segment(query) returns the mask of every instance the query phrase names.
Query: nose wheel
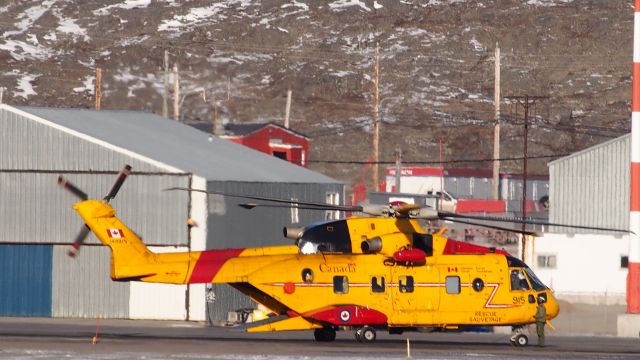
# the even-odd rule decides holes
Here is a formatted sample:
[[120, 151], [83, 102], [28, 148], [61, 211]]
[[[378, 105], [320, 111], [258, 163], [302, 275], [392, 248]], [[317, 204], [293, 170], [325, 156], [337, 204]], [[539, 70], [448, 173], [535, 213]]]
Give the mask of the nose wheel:
[[375, 341], [376, 337], [376, 332], [374, 328], [370, 326], [363, 326], [363, 327], [356, 329], [354, 333], [355, 338], [357, 342], [371, 343], [371, 342]]
[[528, 337], [524, 334], [519, 333], [521, 334], [516, 334], [512, 336], [510, 340], [511, 344], [515, 346], [522, 347], [526, 346], [528, 343]]

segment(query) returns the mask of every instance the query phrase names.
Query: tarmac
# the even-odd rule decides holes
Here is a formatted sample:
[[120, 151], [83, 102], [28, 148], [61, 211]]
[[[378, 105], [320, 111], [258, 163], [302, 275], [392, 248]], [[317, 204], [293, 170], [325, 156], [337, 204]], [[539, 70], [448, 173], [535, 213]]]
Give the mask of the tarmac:
[[338, 332], [337, 341], [330, 343], [321, 343], [314, 341], [312, 332], [244, 333], [228, 327], [211, 327], [204, 323], [163, 321], [27, 318], [0, 318], [0, 359], [224, 359], [286, 360], [295, 359], [386, 359], [407, 359], [407, 339], [409, 339], [412, 359], [513, 359], [601, 359], [605, 358], [626, 359], [640, 359], [640, 339], [609, 336], [571, 336], [549, 331], [546, 348], [535, 347], [536, 337], [531, 335], [529, 347], [515, 347], [509, 344], [509, 334], [487, 333], [406, 333], [402, 335], [391, 335], [379, 330], [377, 340], [373, 343], [357, 343], [350, 331]]

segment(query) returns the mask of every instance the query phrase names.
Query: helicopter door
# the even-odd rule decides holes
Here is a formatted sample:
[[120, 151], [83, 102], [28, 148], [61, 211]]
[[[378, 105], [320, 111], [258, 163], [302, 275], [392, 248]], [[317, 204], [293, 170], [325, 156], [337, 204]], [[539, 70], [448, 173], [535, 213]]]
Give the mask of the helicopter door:
[[428, 271], [425, 266], [409, 267], [401, 265], [395, 265], [393, 270], [392, 287], [392, 305], [394, 310], [407, 311], [424, 311], [437, 310], [439, 303], [438, 278], [437, 268], [433, 267]]

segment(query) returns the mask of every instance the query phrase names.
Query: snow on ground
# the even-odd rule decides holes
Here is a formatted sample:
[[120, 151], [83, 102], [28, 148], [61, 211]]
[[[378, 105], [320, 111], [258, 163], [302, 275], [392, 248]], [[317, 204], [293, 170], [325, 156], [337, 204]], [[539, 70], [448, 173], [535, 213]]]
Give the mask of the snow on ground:
[[95, 76], [91, 75], [88, 76], [86, 76], [83, 82], [83, 86], [73, 88], [74, 93], [75, 92], [82, 93], [82, 92], [89, 91], [93, 94], [93, 92], [95, 88], [94, 84]]
[[32, 85], [31, 82], [35, 80], [37, 76], [29, 74], [17, 74], [22, 77], [18, 79], [16, 88], [17, 88], [12, 97], [22, 97], [25, 99], [32, 95], [37, 95], [37, 94]]
[[207, 7], [193, 8], [185, 15], [175, 15], [172, 19], [163, 21], [158, 27], [158, 31], [170, 31], [179, 29], [185, 27], [198, 25], [199, 23], [212, 20], [211, 18], [219, 14], [223, 10], [227, 8], [227, 4], [222, 3], [218, 3]]
[[78, 37], [82, 37], [85, 41], [89, 41], [90, 38], [87, 35], [87, 31], [76, 23], [77, 20], [75, 19], [59, 16], [59, 26], [55, 29], [59, 32], [67, 34], [71, 34], [74, 38]]
[[239, 12], [246, 9], [248, 6], [253, 5], [251, 0], [226, 0], [206, 7], [192, 8], [187, 15], [175, 15], [172, 19], [164, 20], [158, 27], [158, 31], [172, 31], [179, 30], [182, 28], [196, 26], [205, 23], [210, 23], [215, 22], [216, 19], [226, 19], [225, 15], [221, 14], [222, 11], [228, 9], [233, 9], [234, 12]]
[[365, 3], [363, 1], [357, 0], [339, 0], [333, 2], [329, 4], [329, 7], [335, 11], [342, 11], [348, 8], [355, 6], [359, 7], [364, 10], [369, 12], [371, 9], [367, 7]]
[[575, 0], [528, 0], [527, 3], [528, 5], [539, 6], [556, 6], [573, 2]]
[[125, 0], [124, 2], [117, 4], [109, 5], [99, 9], [93, 11], [93, 14], [97, 16], [107, 15], [111, 14], [113, 9], [123, 9], [127, 10], [137, 8], [144, 8], [151, 4], [151, 0]]
[[38, 5], [32, 7], [25, 10], [18, 19], [22, 19], [14, 25], [19, 29], [14, 31], [7, 31], [2, 34], [3, 39], [13, 35], [18, 35], [23, 33], [29, 29], [42, 15], [50, 9], [55, 2], [55, 0], [50, 0], [46, 1], [43, 1]]
[[14, 59], [21, 61], [26, 59], [37, 60], [44, 60], [51, 57], [56, 54], [52, 50], [39, 44], [35, 45], [30, 44], [23, 41], [6, 39], [4, 43], [0, 44], [0, 49], [8, 51]]
[[114, 75], [114, 80], [127, 83], [128, 87], [128, 92], [127, 97], [134, 97], [134, 91], [145, 88], [152, 87], [158, 91], [162, 88], [161, 80], [157, 78], [155, 74], [148, 73], [145, 78], [144, 76], [133, 75], [131, 68], [124, 69], [120, 74]]

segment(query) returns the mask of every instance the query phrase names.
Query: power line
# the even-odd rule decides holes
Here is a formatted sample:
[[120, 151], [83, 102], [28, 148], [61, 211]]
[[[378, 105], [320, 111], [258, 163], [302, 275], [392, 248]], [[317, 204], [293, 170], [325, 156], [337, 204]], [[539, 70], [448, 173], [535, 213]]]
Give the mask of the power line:
[[[496, 160], [503, 161], [521, 161], [525, 159], [525, 157], [508, 157], [497, 159], [492, 158], [476, 159], [464, 159], [440, 161], [405, 161], [403, 158], [403, 164], [428, 164], [432, 165], [441, 164], [468, 163], [473, 163], [492, 162]], [[308, 160], [309, 163], [345, 164], [366, 165], [375, 163], [371, 161], [349, 160]], [[564, 154], [527, 156], [526, 159], [534, 159], [557, 158], [571, 155], [568, 153]], [[391, 161], [378, 161], [377, 164], [386, 165], [395, 164], [395, 160]]]

